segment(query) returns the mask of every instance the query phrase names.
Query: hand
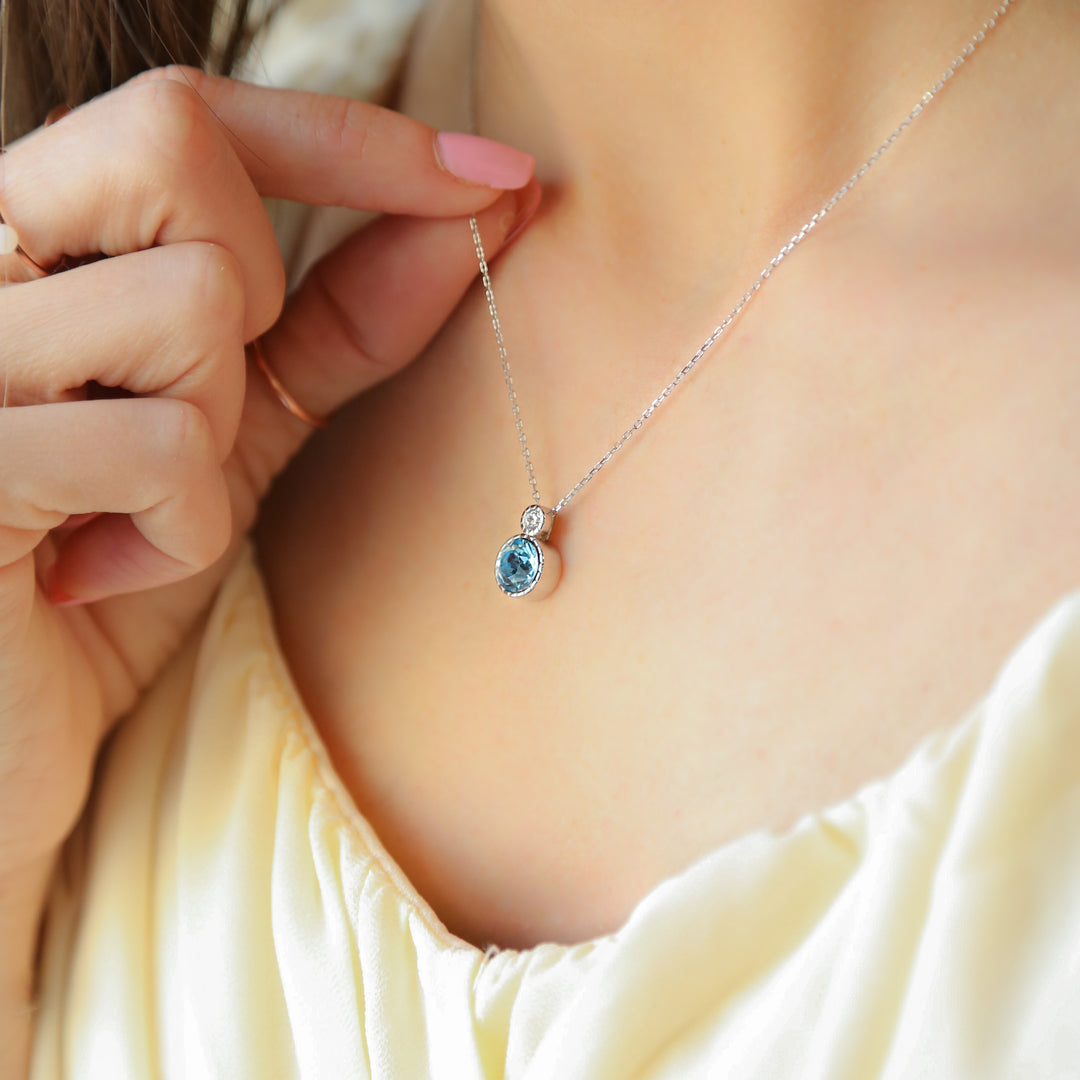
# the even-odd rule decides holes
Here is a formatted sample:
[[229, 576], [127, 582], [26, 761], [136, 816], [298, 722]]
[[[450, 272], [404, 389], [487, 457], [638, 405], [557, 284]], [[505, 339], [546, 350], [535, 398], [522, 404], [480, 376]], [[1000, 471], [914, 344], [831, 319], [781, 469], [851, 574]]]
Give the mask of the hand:
[[[259, 373], [246, 378], [245, 344], [261, 333], [270, 365], [295, 398], [313, 413], [325, 413], [413, 359], [452, 310], [477, 272], [465, 214], [477, 213], [486, 248], [492, 254], [540, 198], [528, 155], [507, 161], [496, 181], [516, 192], [463, 180], [440, 166], [431, 128], [383, 108], [319, 95], [262, 89], [184, 69], [167, 69], [142, 76], [14, 144], [0, 160], [0, 209], [38, 263], [99, 252], [111, 257], [0, 291], [0, 389], [9, 407], [0, 410], [0, 877], [57, 849], [79, 816], [99, 742], [158, 672], [220, 583], [267, 487], [311, 431], [280, 405]], [[260, 195], [387, 212], [314, 268], [281, 315], [285, 276]]]

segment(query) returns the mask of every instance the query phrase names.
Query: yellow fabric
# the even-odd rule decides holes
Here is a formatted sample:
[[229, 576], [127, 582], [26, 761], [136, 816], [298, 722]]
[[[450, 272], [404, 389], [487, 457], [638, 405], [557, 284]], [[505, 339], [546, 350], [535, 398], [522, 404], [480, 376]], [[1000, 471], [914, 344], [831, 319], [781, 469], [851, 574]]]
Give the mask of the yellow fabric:
[[[1054, 605], [1015, 648], [983, 700], [952, 728], [924, 739], [897, 771], [777, 835], [763, 830], [735, 840], [648, 893], [619, 933], [585, 944], [486, 954], [449, 935], [382, 848], [336, 775], [283, 663], [251, 547], [246, 547], [208, 616], [104, 751], [89, 809], [69, 843], [47, 910], [32, 1080], [400, 1080], [699, 1080], [1080, 1080], [1080, 590]], [[424, 0], [290, 0], [244, 72], [261, 81], [380, 98]], [[369, 214], [276, 203], [272, 213], [291, 279]]]
[[70, 866], [51, 897], [32, 1080], [192, 1078], [394, 1078], [578, 1080], [727, 1078], [789, 1080], [1064, 1080], [1080, 1076], [1080, 589], [1056, 603], [1014, 649], [984, 699], [953, 727], [925, 738], [897, 771], [781, 833], [760, 830], [729, 843], [647, 894], [618, 933], [589, 943], [486, 954], [449, 934], [389, 858], [342, 786], [284, 665], [252, 547], [247, 546], [204, 623], [106, 749], [91, 808], [70, 845]]

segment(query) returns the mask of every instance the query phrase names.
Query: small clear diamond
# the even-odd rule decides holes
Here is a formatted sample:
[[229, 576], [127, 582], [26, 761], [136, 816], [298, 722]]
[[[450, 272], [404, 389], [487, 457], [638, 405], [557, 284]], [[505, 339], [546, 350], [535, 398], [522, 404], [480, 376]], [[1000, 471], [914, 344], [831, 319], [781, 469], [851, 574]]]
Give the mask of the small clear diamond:
[[527, 507], [522, 515], [521, 522], [522, 530], [526, 533], [531, 535], [540, 532], [543, 527], [545, 519], [545, 513], [542, 507], [535, 505]]

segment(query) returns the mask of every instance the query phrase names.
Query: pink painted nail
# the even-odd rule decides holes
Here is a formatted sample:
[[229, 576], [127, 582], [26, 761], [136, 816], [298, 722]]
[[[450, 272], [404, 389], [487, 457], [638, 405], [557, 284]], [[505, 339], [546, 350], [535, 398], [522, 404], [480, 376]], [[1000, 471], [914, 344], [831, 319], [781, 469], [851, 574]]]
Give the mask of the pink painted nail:
[[535, 161], [532, 155], [487, 138], [467, 133], [453, 132], [438, 132], [435, 140], [436, 158], [445, 170], [466, 181], [502, 189], [516, 189], [526, 184], [533, 173]]

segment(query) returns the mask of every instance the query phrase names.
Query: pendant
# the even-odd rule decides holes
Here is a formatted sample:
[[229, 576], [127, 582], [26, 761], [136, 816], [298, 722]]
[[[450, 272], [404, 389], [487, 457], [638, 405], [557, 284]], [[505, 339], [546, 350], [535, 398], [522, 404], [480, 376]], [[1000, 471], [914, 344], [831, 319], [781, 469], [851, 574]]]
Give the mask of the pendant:
[[557, 549], [547, 543], [556, 516], [553, 510], [534, 504], [527, 507], [521, 517], [521, 532], [505, 542], [500, 549], [495, 562], [495, 581], [504, 595], [511, 597], [529, 596], [536, 599], [549, 595], [558, 583], [561, 573], [561, 560]]

